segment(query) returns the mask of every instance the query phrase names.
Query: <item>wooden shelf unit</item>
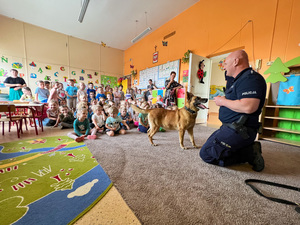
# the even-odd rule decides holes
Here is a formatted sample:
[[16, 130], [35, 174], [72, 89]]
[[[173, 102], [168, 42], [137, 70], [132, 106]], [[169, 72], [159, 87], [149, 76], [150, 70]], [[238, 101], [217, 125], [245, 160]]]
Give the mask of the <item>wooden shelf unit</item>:
[[263, 140], [273, 141], [278, 143], [282, 143], [291, 145], [300, 146], [300, 141], [289, 140], [276, 137], [276, 133], [279, 132], [284, 132], [292, 134], [299, 134], [300, 136], [300, 131], [298, 130], [294, 130], [279, 128], [278, 125], [279, 121], [283, 121], [300, 122], [300, 119], [292, 118], [288, 118], [280, 117], [278, 112], [282, 109], [293, 109], [300, 110], [300, 106], [288, 106], [276, 105], [276, 101], [278, 93], [279, 81], [278, 84], [271, 84], [269, 90], [269, 94], [262, 112], [261, 120], [262, 124], [262, 132], [259, 136], [259, 139], [265, 139]]

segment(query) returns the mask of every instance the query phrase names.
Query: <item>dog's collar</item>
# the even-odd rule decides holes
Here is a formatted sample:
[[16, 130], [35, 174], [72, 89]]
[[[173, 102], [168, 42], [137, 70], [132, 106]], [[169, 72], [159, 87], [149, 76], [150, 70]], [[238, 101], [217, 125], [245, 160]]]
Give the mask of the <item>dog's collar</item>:
[[193, 110], [189, 108], [188, 109], [185, 105], [185, 109], [189, 112], [194, 115], [195, 113], [196, 115], [196, 111]]

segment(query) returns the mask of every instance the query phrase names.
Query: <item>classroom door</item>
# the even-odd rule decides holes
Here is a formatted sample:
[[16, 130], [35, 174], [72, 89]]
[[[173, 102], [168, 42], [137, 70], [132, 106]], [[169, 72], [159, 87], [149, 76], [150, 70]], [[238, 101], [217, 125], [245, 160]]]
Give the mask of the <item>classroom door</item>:
[[[209, 99], [210, 86], [211, 68], [211, 60], [207, 58], [191, 53], [190, 52], [189, 67], [189, 68], [188, 91], [199, 97]], [[198, 112], [197, 118], [196, 119], [196, 123], [207, 123], [208, 109], [200, 109]], [[204, 72], [204, 77], [203, 82], [205, 83], [200, 83], [200, 81], [198, 78], [197, 74], [199, 67], [199, 62], [203, 60], [204, 60], [204, 64], [205, 66], [203, 70]], [[208, 101], [205, 105], [208, 107]]]

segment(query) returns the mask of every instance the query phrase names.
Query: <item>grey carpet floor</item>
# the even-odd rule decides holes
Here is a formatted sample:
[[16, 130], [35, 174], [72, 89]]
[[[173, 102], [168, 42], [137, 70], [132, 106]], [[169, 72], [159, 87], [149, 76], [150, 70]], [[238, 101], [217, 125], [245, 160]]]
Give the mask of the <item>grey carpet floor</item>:
[[[154, 137], [154, 142], [159, 145], [155, 147], [150, 145], [146, 134], [139, 133], [135, 127], [126, 134], [113, 137], [102, 135], [98, 139], [84, 141], [88, 147], [110, 178], [128, 205], [143, 224], [251, 224], [260, 225], [273, 224], [277, 225], [290, 224], [300, 224], [300, 214], [295, 211], [293, 206], [276, 203], [259, 196], [249, 187], [244, 184], [244, 180], [250, 178], [261, 179], [300, 187], [300, 148], [292, 146], [265, 141], [261, 141], [266, 168], [260, 173], [254, 172], [249, 164], [245, 164], [224, 168], [208, 164], [202, 161], [199, 155], [199, 149], [182, 150], [179, 145], [177, 131], [158, 132]], [[262, 185], [257, 185], [265, 194], [294, 201], [300, 202], [300, 192], [290, 191], [283, 189]], [[202, 146], [208, 137], [216, 129], [196, 125], [194, 131], [196, 144]], [[185, 141], [185, 146], [192, 147], [186, 132]]]

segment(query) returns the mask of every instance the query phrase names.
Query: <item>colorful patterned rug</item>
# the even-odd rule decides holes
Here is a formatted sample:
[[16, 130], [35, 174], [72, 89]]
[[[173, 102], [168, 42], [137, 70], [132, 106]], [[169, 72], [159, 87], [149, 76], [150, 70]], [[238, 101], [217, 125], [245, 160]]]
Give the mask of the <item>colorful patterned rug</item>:
[[8, 143], [0, 144], [0, 225], [9, 224], [66, 224], [74, 222], [96, 204], [108, 191], [112, 185], [110, 179], [97, 162], [84, 143], [76, 143], [74, 140], [67, 137], [49, 137], [45, 138], [22, 140]]

